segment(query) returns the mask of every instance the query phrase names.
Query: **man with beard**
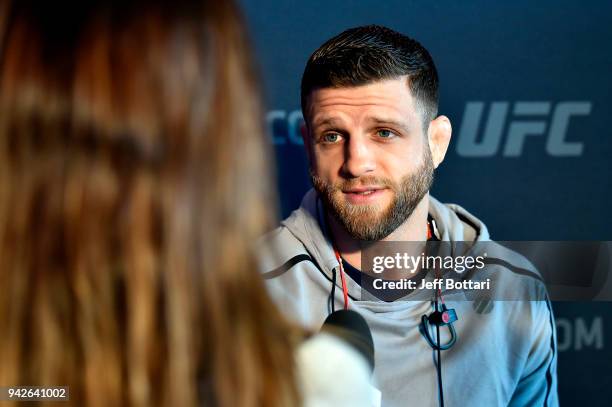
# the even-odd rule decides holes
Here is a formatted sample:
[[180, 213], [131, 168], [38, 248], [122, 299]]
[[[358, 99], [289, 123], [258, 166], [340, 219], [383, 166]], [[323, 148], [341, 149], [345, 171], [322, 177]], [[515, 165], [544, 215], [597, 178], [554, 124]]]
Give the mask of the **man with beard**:
[[[419, 43], [399, 33], [380, 26], [367, 26], [350, 29], [329, 40], [313, 53], [306, 65], [301, 84], [301, 103], [306, 125], [303, 134], [314, 189], [307, 193], [298, 209], [262, 242], [261, 265], [271, 293], [287, 316], [316, 330], [331, 311], [342, 307], [349, 308], [363, 315], [372, 329], [375, 347], [375, 379], [382, 393], [382, 406], [420, 405], [479, 405], [494, 406], [557, 405], [556, 380], [556, 346], [554, 322], [545, 291], [539, 287], [540, 301], [526, 295], [520, 298], [530, 301], [495, 301], [483, 307], [481, 301], [447, 300], [443, 307], [455, 308], [459, 319], [451, 325], [458, 339], [448, 350], [437, 345], [452, 344], [447, 322], [437, 324], [438, 340], [432, 345], [423, 316], [433, 317], [444, 297], [426, 298], [404, 293], [394, 301], [379, 301], [363, 298], [361, 289], [369, 275], [362, 271], [362, 248], [373, 242], [424, 242], [428, 240], [475, 243], [490, 241], [486, 226], [462, 207], [441, 203], [429, 195], [434, 171], [443, 161], [451, 136], [451, 126], [448, 117], [437, 115], [438, 97], [438, 76], [431, 56]], [[518, 256], [509, 256], [513, 260], [487, 265], [487, 273], [512, 282], [519, 280], [534, 288], [538, 275], [528, 262]]]

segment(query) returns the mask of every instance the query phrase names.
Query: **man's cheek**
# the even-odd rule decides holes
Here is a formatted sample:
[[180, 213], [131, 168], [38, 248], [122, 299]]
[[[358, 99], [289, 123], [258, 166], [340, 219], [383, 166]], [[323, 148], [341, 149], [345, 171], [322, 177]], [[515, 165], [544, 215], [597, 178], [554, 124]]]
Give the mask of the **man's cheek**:
[[321, 159], [317, 157], [313, 159], [311, 163], [311, 167], [314, 174], [322, 180], [327, 183], [331, 182], [330, 181], [329, 170], [324, 160]]

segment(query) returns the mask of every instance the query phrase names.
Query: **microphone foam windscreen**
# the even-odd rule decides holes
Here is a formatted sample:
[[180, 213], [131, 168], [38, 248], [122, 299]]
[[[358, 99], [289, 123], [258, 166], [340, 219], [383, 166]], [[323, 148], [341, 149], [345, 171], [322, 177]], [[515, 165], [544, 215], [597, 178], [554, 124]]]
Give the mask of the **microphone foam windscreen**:
[[359, 313], [349, 310], [340, 310], [332, 313], [327, 317], [322, 327], [321, 331], [334, 335], [345, 341], [365, 357], [372, 370], [374, 366], [374, 346], [371, 331], [366, 321]]

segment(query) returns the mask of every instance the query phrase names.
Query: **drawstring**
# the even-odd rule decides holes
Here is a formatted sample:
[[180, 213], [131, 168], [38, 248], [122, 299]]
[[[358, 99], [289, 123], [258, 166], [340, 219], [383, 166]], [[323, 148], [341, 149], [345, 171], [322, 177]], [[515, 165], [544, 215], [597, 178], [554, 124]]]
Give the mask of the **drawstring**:
[[[347, 310], [348, 308], [348, 291], [347, 284], [345, 278], [343, 267], [341, 258], [338, 252], [335, 248], [332, 243], [335, 255], [339, 265], [339, 268], [342, 285], [344, 301], [344, 309]], [[319, 209], [319, 197], [317, 193], [316, 211], [319, 223], [322, 227], [323, 231], [325, 235], [329, 235], [330, 240], [332, 239], [331, 234], [328, 234], [329, 227], [328, 227], [326, 219], [320, 214]], [[332, 295], [332, 313], [335, 309], [335, 305], [334, 300], [336, 281], [336, 270], [335, 268], [331, 270], [333, 274]]]
[[334, 248], [334, 252], [339, 265], [340, 274], [342, 285], [344, 301], [344, 309], [348, 311], [348, 291], [344, 273], [342, 262], [342, 260], [338, 251]]
[[332, 269], [332, 275], [333, 279], [331, 293], [331, 299], [330, 297], [331, 303], [331, 309], [332, 313], [335, 312], [335, 298], [336, 280], [336, 268]]

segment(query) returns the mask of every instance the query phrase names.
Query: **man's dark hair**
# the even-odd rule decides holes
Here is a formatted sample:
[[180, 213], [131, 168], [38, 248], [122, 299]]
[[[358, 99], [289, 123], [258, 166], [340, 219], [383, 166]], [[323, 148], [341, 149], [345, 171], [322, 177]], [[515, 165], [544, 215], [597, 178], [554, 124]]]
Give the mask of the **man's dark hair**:
[[437, 116], [438, 98], [438, 75], [433, 61], [427, 50], [418, 42], [402, 34], [385, 27], [374, 25], [369, 25], [349, 29], [332, 38], [326, 42], [312, 54], [306, 65], [301, 84], [301, 104], [304, 117], [307, 113], [306, 109], [309, 95], [314, 90], [322, 88], [335, 88], [359, 86], [382, 80], [408, 76], [408, 85], [422, 115], [424, 128]]

